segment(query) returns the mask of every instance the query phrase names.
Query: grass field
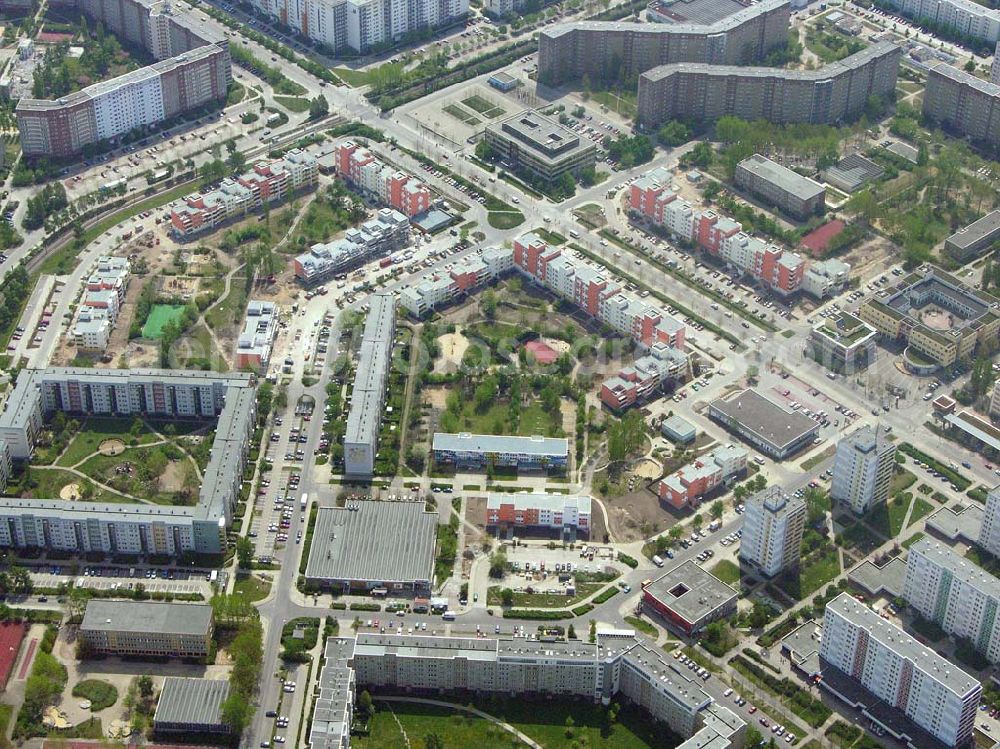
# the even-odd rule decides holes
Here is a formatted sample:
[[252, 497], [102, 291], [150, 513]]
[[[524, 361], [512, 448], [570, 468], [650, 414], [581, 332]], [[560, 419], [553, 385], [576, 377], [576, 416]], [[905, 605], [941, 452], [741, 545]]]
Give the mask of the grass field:
[[333, 72], [345, 82], [348, 86], [355, 87], [363, 86], [369, 84], [369, 76], [366, 71], [356, 70], [341, 67], [339, 68], [334, 68]]
[[902, 543], [902, 547], [907, 549], [914, 544], [926, 536], [924, 532], [915, 533]]
[[805, 598], [831, 581], [841, 572], [840, 565], [839, 552], [836, 548], [813, 557], [804, 564], [801, 570], [799, 580], [799, 598]]
[[310, 106], [309, 100], [305, 98], [285, 96], [274, 96], [275, 102], [292, 112], [297, 113], [305, 112], [309, 110]]
[[265, 599], [270, 591], [271, 585], [252, 575], [243, 575], [237, 577], [234, 587], [233, 592], [246, 597], [252, 602], [256, 602]]
[[158, 440], [156, 435], [140, 422], [141, 427], [135, 436], [131, 432], [133, 421], [128, 419], [108, 418], [92, 418], [86, 420], [63, 454], [56, 462], [57, 466], [72, 467], [98, 450], [101, 443], [108, 439], [120, 439], [127, 445], [132, 444], [132, 439], [136, 440], [135, 444], [142, 445]]
[[475, 126], [480, 124], [481, 120], [459, 106], [455, 104], [448, 104], [441, 109], [441, 110], [470, 126]]
[[95, 679], [86, 679], [76, 684], [71, 691], [73, 696], [88, 700], [92, 703], [91, 710], [95, 712], [113, 706], [118, 698], [118, 692], [114, 685], [106, 681]]
[[732, 585], [738, 585], [740, 577], [740, 573], [739, 566], [730, 560], [720, 560], [711, 568], [710, 572], [716, 577], [723, 582]]
[[[605, 583], [583, 583], [576, 586], [576, 594], [572, 596], [555, 593], [536, 593], [514, 592], [513, 601], [513, 606], [517, 608], [569, 608], [578, 604], [595, 593], [606, 585]], [[488, 588], [487, 605], [501, 605], [500, 591], [502, 586], [492, 586]]]
[[64, 487], [74, 483], [79, 484], [82, 490], [87, 491], [86, 486], [89, 485], [90, 496], [85, 497], [89, 501], [115, 503], [127, 503], [133, 501], [121, 495], [100, 489], [91, 482], [68, 471], [56, 468], [31, 467], [31, 478], [38, 485], [30, 490], [31, 496], [37, 498], [60, 499], [60, 492]]
[[917, 497], [914, 502], [907, 528], [920, 520], [931, 512], [935, 507], [929, 502], [921, 497]]
[[183, 314], [185, 307], [182, 305], [154, 304], [142, 328], [142, 337], [149, 339], [160, 339], [164, 327], [168, 322], [179, 320]]
[[507, 111], [501, 106], [496, 105], [477, 94], [475, 94], [465, 99], [461, 103], [468, 107], [474, 111], [488, 118], [493, 119], [504, 115]]

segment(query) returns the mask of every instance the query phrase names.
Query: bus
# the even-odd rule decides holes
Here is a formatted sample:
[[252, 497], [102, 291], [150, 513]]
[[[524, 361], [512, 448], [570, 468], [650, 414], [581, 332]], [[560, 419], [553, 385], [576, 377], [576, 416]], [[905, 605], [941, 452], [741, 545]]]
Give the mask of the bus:
[[300, 503], [300, 507], [303, 512], [306, 510], [308, 503], [308, 493], [303, 493], [301, 497]]

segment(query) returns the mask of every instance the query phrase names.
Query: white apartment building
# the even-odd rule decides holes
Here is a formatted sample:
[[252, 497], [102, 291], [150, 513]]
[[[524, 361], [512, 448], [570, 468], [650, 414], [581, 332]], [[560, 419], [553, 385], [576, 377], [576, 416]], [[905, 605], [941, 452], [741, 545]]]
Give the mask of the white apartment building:
[[9, 449], [5, 441], [0, 438], [0, 493], [4, 492], [13, 470], [13, 464]]
[[843, 593], [826, 605], [819, 656], [837, 669], [857, 681], [877, 698], [894, 707], [912, 721], [948, 746], [965, 746], [971, 739], [982, 688], [979, 681], [930, 649], [922, 645], [900, 628], [881, 618], [876, 612], [847, 593]]
[[861, 515], [876, 505], [886, 503], [895, 468], [896, 446], [880, 428], [864, 425], [838, 443], [832, 474], [831, 498], [848, 505], [855, 514]]
[[[986, 551], [995, 556], [1000, 556], [1000, 485], [990, 490], [988, 494], [978, 542]], [[1, 432], [0, 437], [4, 437]]]
[[108, 256], [101, 256], [86, 281], [77, 318], [71, 333], [77, 347], [84, 350], [103, 352], [107, 347], [113, 328], [125, 299], [130, 275], [130, 266], [127, 258]]
[[749, 498], [745, 504], [743, 532], [739, 554], [739, 558], [767, 577], [773, 577], [798, 565], [807, 509], [803, 499], [789, 496], [780, 486], [770, 486]]
[[970, 0], [888, 0], [889, 4], [908, 17], [916, 19], [928, 19], [951, 28], [956, 32], [973, 38], [993, 43], [1000, 40], [1000, 11], [980, 5]]
[[412, 284], [402, 289], [399, 298], [399, 305], [416, 318], [420, 318], [432, 311], [447, 304], [464, 293], [504, 275], [513, 269], [513, 253], [510, 248], [496, 247], [489, 247], [476, 254], [456, 261], [453, 268], [445, 273], [438, 272], [428, 273]]
[[994, 663], [1000, 662], [1000, 628], [997, 615], [1000, 604], [1000, 580], [972, 562], [966, 560], [947, 547], [928, 538], [923, 538], [911, 547], [907, 558], [905, 583], [903, 596], [923, 617], [936, 623], [949, 635], [971, 641], [976, 649]]

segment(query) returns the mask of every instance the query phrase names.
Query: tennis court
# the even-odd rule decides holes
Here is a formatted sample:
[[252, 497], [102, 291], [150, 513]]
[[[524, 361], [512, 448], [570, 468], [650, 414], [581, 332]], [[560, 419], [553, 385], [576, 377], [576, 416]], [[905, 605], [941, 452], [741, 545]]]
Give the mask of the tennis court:
[[157, 304], [151, 307], [150, 311], [142, 330], [142, 337], [149, 339], [159, 339], [162, 335], [163, 329], [168, 322], [179, 320], [183, 314], [185, 307], [181, 305]]

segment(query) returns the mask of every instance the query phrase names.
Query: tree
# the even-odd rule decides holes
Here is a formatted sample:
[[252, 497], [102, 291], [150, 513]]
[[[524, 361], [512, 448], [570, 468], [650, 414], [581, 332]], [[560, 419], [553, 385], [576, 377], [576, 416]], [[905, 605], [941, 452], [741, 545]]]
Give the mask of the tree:
[[507, 566], [507, 555], [501, 547], [491, 554], [490, 561], [489, 576], [498, 579], [503, 577]]
[[966, 62], [964, 66], [964, 70], [969, 73], [973, 73], [976, 69], [976, 65], [975, 60], [971, 59]]
[[137, 678], [137, 687], [139, 694], [143, 700], [148, 702], [152, 699], [154, 687], [152, 678], [148, 675], [143, 675]]
[[723, 503], [721, 500], [717, 500], [710, 506], [710, 514], [713, 519], [718, 520], [722, 517], [724, 509]]
[[512, 590], [508, 588], [503, 588], [500, 592], [501, 602], [504, 607], [509, 608], [513, 606], [514, 600], [514, 594]]
[[310, 101], [309, 114], [309, 120], [315, 120], [320, 119], [326, 116], [329, 112], [329, 104], [326, 98], [321, 94]]
[[443, 739], [437, 734], [431, 733], [426, 735], [424, 741], [425, 749], [445, 749], [445, 745]]
[[491, 161], [493, 157], [493, 151], [489, 143], [485, 140], [481, 140], [476, 144], [475, 151], [475, 156], [482, 161]]
[[657, 132], [657, 139], [663, 145], [669, 147], [676, 147], [690, 140], [692, 134], [690, 128], [685, 123], [675, 120], [671, 120], [664, 124]]
[[249, 538], [243, 537], [238, 537], [236, 544], [236, 552], [239, 568], [246, 570], [251, 569], [253, 565], [254, 549], [254, 544]]
[[358, 698], [357, 705], [357, 709], [360, 715], [367, 718], [373, 714], [373, 700], [368, 690], [363, 690]]

